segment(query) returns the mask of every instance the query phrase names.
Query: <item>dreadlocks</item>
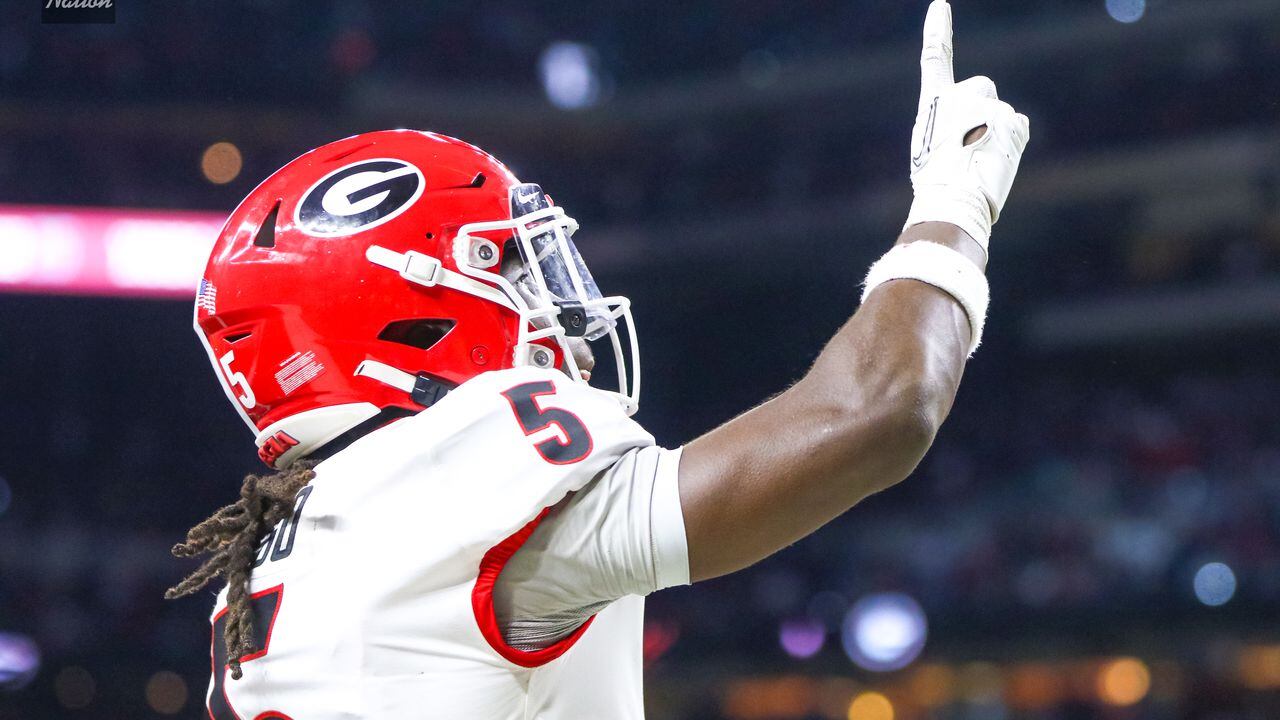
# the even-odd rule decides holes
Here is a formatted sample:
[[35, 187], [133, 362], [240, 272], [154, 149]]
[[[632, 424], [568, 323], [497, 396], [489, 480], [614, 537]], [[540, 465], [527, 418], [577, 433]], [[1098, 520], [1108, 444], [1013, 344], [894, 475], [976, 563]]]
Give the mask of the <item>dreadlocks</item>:
[[224, 636], [231, 674], [234, 679], [241, 678], [240, 658], [254, 651], [252, 637], [254, 618], [248, 592], [249, 576], [262, 535], [292, 512], [295, 495], [315, 477], [313, 461], [295, 462], [281, 472], [266, 476], [248, 475], [244, 480], [238, 501], [224, 507], [188, 531], [185, 541], [172, 547], [172, 554], [182, 558], [210, 554], [195, 571], [165, 593], [165, 599], [177, 599], [197, 592], [218, 576], [224, 576], [228, 586], [228, 615]]

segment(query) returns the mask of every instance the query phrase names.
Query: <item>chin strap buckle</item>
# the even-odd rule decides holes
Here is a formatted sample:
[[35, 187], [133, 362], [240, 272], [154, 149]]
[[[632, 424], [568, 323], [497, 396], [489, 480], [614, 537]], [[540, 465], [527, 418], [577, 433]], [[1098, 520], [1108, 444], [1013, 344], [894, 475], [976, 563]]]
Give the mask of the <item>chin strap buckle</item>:
[[416, 375], [413, 388], [410, 394], [413, 401], [425, 408], [430, 407], [444, 397], [452, 388], [423, 374]]
[[432, 406], [453, 389], [450, 385], [433, 379], [424, 373], [415, 375], [374, 360], [365, 360], [356, 369], [354, 374], [371, 378], [409, 394], [413, 401], [425, 408]]
[[396, 271], [407, 280], [428, 287], [432, 287], [439, 283], [442, 278], [442, 265], [440, 260], [432, 256], [412, 251], [401, 254], [379, 246], [370, 246], [366, 251], [366, 259], [375, 264]]

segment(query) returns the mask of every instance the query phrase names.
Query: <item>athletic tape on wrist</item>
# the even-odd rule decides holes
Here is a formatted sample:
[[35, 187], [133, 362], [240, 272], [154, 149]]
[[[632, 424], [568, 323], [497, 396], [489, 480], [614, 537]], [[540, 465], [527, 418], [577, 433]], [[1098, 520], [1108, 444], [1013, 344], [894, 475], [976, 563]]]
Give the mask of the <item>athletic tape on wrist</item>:
[[980, 344], [989, 302], [989, 286], [985, 276], [972, 261], [959, 252], [931, 241], [917, 241], [894, 247], [871, 267], [864, 283], [863, 303], [875, 288], [889, 281], [900, 279], [913, 279], [933, 286], [949, 294], [960, 304], [967, 314], [971, 330], [970, 357]]
[[968, 234], [987, 252], [992, 228], [991, 209], [986, 199], [979, 193], [963, 192], [957, 190], [943, 191], [936, 189], [919, 189], [912, 203], [903, 229], [926, 222], [944, 222], [957, 225]]

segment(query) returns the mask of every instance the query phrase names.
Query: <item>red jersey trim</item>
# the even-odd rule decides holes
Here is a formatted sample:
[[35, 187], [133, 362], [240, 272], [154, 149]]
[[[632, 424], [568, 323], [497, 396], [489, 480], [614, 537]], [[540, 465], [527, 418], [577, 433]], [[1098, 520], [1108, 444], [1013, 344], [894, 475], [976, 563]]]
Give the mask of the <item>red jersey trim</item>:
[[524, 544], [548, 513], [549, 508], [545, 508], [531, 521], [517, 532], [489, 550], [480, 561], [479, 572], [472, 594], [473, 611], [480, 631], [491, 647], [505, 659], [517, 665], [528, 668], [540, 667], [563, 655], [580, 639], [594, 619], [594, 614], [568, 636], [543, 649], [534, 651], [524, 651], [511, 647], [502, 636], [493, 606], [493, 592], [496, 581], [505, 565]]

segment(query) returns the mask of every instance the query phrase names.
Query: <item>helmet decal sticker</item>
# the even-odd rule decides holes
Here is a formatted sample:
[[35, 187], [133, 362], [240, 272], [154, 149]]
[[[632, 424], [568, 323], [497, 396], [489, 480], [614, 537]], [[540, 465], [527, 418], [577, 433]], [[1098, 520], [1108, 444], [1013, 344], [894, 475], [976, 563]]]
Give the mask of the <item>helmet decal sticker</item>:
[[308, 234], [324, 237], [336, 237], [352, 234], [387, 222], [409, 208], [422, 194], [425, 184], [422, 172], [414, 165], [396, 159], [374, 159], [356, 162], [329, 173], [306, 192], [296, 209], [296, 219], [299, 229]]
[[317, 360], [315, 351], [297, 352], [279, 364], [279, 369], [273, 376], [286, 397], [299, 387], [313, 380], [325, 370], [325, 366]]
[[274, 463], [291, 448], [299, 445], [299, 441], [281, 429], [265, 441], [258, 451], [259, 458], [270, 467], [274, 467]]
[[216, 304], [217, 290], [215, 285], [207, 279], [202, 279], [200, 283], [196, 301], [196, 308], [205, 310], [210, 315], [216, 314]]

